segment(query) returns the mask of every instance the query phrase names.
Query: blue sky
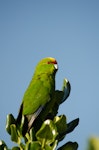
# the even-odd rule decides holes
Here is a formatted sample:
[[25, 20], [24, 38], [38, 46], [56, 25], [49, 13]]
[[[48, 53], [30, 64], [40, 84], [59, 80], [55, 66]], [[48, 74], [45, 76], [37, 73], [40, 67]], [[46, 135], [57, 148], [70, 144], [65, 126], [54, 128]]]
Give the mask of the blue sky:
[[66, 114], [68, 122], [78, 117], [80, 118], [80, 122], [78, 127], [71, 134], [67, 135], [63, 143], [70, 140], [73, 141], [77, 141], [79, 144], [79, 150], [85, 149], [87, 144], [87, 140], [90, 135], [94, 135], [99, 136], [99, 121], [98, 117], [99, 111], [99, 92], [98, 88], [99, 84], [99, 46], [99, 0], [82, 0], [69, 0], [56, 0], [52, 1], [44, 0], [40, 1], [40, 0], [35, 1], [29, 0], [30, 1], [22, 0], [18, 1], [8, 0], [10, 1], [5, 0], [0, 2], [0, 71], [0, 96], [1, 100], [0, 111], [0, 139], [3, 139], [11, 148], [10, 136], [6, 133], [5, 129], [6, 115], [12, 113], [16, 118], [18, 111], [24, 93], [30, 81], [33, 74], [34, 69], [38, 61], [43, 58], [49, 56], [54, 57], [58, 60], [59, 69], [56, 76], [56, 89], [61, 89], [63, 80], [66, 76], [69, 80], [72, 88], [70, 96], [66, 102], [61, 105], [59, 110], [59, 114]]

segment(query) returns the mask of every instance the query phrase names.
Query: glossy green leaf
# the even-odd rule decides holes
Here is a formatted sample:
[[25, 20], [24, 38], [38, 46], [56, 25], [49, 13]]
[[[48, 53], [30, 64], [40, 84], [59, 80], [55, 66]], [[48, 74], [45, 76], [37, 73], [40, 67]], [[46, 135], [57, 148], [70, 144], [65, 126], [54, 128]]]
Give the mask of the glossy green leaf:
[[67, 129], [66, 133], [68, 134], [68, 133], [72, 132], [79, 123], [79, 118], [75, 119], [67, 124]]
[[3, 140], [0, 140], [0, 150], [7, 150], [8, 149], [7, 146]]
[[36, 136], [38, 140], [39, 141], [40, 141], [43, 146], [47, 144], [49, 145], [53, 143], [54, 142], [56, 137], [58, 134], [57, 129], [52, 120], [46, 120], [42, 125], [40, 129], [36, 134]]
[[78, 143], [76, 142], [69, 142], [65, 144], [61, 147], [59, 148], [57, 149], [59, 150], [77, 150], [78, 148]]
[[11, 140], [17, 143], [21, 142], [20, 141], [20, 138], [19, 138], [15, 124], [13, 124], [9, 127], [11, 127]]
[[63, 87], [62, 87], [64, 94], [63, 98], [61, 102], [62, 103], [67, 99], [70, 94], [71, 88], [70, 82], [65, 78], [63, 81]]
[[12, 114], [8, 114], [10, 115], [7, 115], [6, 124], [6, 131], [10, 134], [11, 134], [11, 130], [10, 126], [11, 124], [15, 124], [15, 120]]
[[64, 138], [65, 134], [62, 134], [66, 132], [67, 128], [66, 116], [64, 115], [60, 115], [62, 116], [57, 116], [54, 118], [54, 122], [57, 128], [58, 134], [58, 140], [62, 140]]

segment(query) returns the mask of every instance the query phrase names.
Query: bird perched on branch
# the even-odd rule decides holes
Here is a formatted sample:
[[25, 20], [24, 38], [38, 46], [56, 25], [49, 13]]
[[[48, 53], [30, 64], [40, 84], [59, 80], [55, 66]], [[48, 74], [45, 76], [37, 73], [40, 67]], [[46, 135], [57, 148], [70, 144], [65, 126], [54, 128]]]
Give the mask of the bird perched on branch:
[[[33, 124], [35, 120], [40, 114], [46, 105], [47, 104], [51, 101], [55, 91], [55, 75], [58, 69], [58, 67], [56, 59], [51, 57], [50, 57], [42, 59], [37, 65], [34, 74], [30, 83], [23, 97], [22, 104], [21, 104], [18, 116], [16, 120], [16, 124], [19, 125], [24, 126], [24, 129], [22, 129], [22, 134], [25, 135], [27, 131], [29, 131]], [[21, 125], [22, 124], [24, 125]]]

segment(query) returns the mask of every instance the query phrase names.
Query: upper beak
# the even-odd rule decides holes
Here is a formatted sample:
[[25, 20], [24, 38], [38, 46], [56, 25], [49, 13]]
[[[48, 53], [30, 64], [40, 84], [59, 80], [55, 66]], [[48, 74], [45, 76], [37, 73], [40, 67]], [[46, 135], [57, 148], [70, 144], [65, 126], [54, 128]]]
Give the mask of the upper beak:
[[56, 64], [54, 64], [55, 69], [58, 70], [58, 65]]

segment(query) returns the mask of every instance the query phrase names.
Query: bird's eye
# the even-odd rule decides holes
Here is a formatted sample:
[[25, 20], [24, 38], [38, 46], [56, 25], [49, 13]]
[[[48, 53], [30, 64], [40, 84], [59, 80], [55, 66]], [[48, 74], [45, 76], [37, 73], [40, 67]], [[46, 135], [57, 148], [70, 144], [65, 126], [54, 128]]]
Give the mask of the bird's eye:
[[52, 64], [52, 62], [48, 62], [48, 64]]

